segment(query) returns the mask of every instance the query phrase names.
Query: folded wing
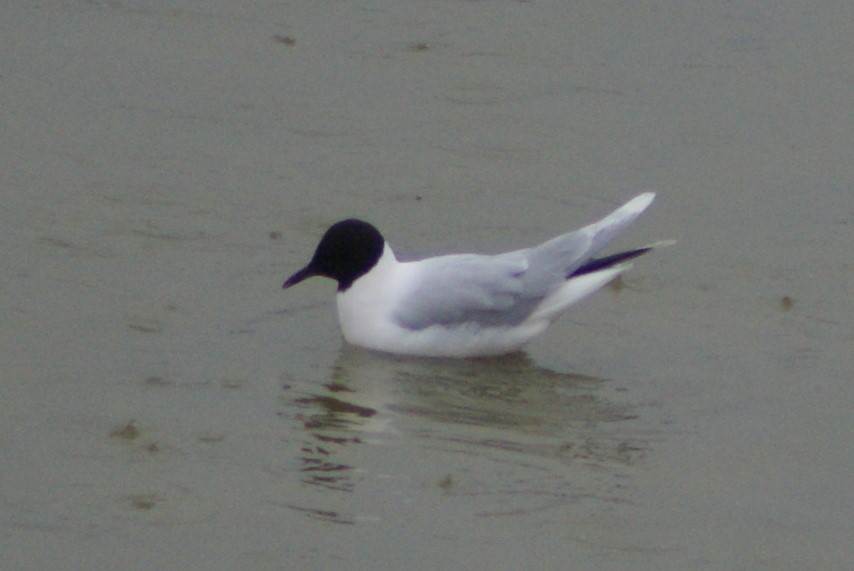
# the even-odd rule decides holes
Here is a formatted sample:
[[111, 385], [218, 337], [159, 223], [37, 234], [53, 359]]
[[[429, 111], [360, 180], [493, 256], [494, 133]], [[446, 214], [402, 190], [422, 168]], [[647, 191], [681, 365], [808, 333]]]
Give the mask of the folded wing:
[[528, 265], [523, 255], [516, 253], [497, 256], [457, 255], [434, 258], [419, 262], [418, 272], [414, 277], [419, 285], [402, 302], [393, 317], [401, 326], [411, 329], [421, 329], [434, 325], [452, 326], [461, 323], [472, 322], [484, 327], [517, 324], [525, 320], [539, 301], [525, 298], [524, 279]]
[[444, 256], [418, 262], [418, 272], [414, 277], [418, 285], [396, 311], [394, 317], [401, 326], [416, 330], [435, 325], [451, 326], [467, 323], [482, 327], [511, 326], [524, 322], [544, 300], [577, 272], [578, 276], [606, 270], [615, 264], [644, 252], [637, 250], [626, 256], [619, 254], [593, 261], [593, 255], [635, 220], [652, 201], [655, 194], [648, 192], [638, 196], [601, 220], [578, 230], [559, 236], [536, 247], [495, 256], [465, 255]]

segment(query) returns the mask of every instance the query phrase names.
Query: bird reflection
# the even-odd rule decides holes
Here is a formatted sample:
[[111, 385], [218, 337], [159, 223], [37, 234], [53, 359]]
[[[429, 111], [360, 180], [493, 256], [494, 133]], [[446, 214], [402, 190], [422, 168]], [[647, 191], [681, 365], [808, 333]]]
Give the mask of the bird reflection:
[[315, 394], [295, 399], [295, 403], [307, 411], [300, 416], [308, 436], [301, 449], [301, 469], [304, 482], [332, 489], [344, 491], [352, 490], [353, 483], [349, 472], [353, 469], [352, 465], [335, 460], [335, 451], [346, 446], [360, 443], [359, 433], [365, 421], [377, 414], [377, 410], [349, 402], [346, 398], [354, 392], [343, 385], [332, 383], [324, 385], [329, 394]]
[[425, 359], [387, 356], [345, 346], [326, 380], [318, 389], [286, 399], [298, 410], [305, 433], [300, 452], [301, 478], [305, 483], [333, 490], [352, 491], [363, 474], [355, 464], [365, 459], [357, 453], [359, 446], [374, 440], [402, 437], [435, 448], [467, 453], [501, 455], [501, 462], [525, 463], [541, 461], [566, 463], [579, 462], [603, 466], [630, 465], [648, 444], [630, 433], [623, 435], [602, 428], [635, 417], [632, 407], [615, 403], [602, 396], [604, 379], [573, 373], [560, 373], [537, 366], [523, 353], [496, 358], [461, 360]]

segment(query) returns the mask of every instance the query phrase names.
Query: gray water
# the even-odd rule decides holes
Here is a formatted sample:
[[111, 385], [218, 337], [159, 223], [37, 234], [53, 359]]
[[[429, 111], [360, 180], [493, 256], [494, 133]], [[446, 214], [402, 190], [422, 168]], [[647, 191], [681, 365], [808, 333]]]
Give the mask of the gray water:
[[[335, 3], [80, 1], [6, 2], [0, 10], [2, 124], [0, 242], [0, 543], [4, 569], [847, 569], [854, 565], [852, 550], [852, 225], [854, 206], [854, 52], [850, 37], [854, 8], [847, 2], [704, 3], [436, 2]], [[532, 244], [596, 219], [646, 187], [660, 192], [657, 201], [615, 247], [675, 238], [678, 245], [640, 259], [620, 283], [581, 303], [522, 353], [499, 359], [459, 361], [389, 358], [345, 346], [338, 331], [331, 283], [313, 281], [283, 293], [280, 282], [306, 262], [325, 227], [343, 216], [362, 216], [380, 227], [397, 250], [412, 255], [467, 251], [495, 252]]]

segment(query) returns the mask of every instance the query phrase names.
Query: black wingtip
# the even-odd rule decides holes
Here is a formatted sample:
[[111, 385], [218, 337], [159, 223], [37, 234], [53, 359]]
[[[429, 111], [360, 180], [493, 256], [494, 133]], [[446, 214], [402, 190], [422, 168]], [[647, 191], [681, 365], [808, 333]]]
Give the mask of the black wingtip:
[[608, 268], [643, 255], [653, 249], [653, 246], [648, 246], [614, 254], [602, 258], [592, 259], [572, 272], [567, 277], [567, 279], [588, 274]]

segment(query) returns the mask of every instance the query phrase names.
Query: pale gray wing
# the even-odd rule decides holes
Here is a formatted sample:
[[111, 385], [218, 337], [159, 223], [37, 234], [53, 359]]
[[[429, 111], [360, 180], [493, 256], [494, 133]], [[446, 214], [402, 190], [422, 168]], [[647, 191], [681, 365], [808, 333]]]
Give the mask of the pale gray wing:
[[581, 229], [557, 237], [533, 248], [521, 252], [527, 261], [528, 269], [522, 277], [523, 290], [527, 296], [541, 298], [548, 294], [555, 286], [563, 282], [572, 271], [590, 258], [592, 241], [589, 235]]
[[412, 329], [422, 329], [436, 324], [451, 325], [466, 322], [473, 322], [485, 326], [516, 325], [525, 320], [534, 310], [540, 302], [634, 220], [652, 201], [655, 194], [648, 192], [638, 196], [598, 222], [554, 238], [536, 247], [495, 256], [459, 255], [423, 260], [418, 285], [393, 316], [402, 326]]
[[525, 292], [530, 296], [544, 296], [557, 284], [570, 277], [573, 272], [589, 261], [592, 257], [632, 223], [651, 203], [655, 196], [653, 192], [645, 192], [634, 198], [601, 220], [578, 230], [561, 235], [529, 250], [525, 251], [529, 267], [523, 280]]
[[467, 322], [473, 322], [482, 326], [514, 325], [523, 321], [542, 299], [528, 296], [523, 279], [528, 266], [522, 251], [495, 256], [463, 255], [446, 256], [422, 261], [418, 277], [418, 284], [394, 313], [394, 318], [401, 326], [411, 329], [421, 329], [434, 325], [452, 325]]

